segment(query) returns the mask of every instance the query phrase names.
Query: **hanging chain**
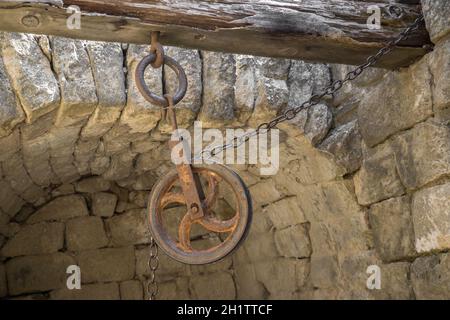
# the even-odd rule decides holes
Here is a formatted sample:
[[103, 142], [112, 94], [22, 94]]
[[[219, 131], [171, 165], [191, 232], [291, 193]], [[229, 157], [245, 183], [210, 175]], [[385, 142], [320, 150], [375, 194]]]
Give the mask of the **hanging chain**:
[[256, 129], [238, 137], [234, 137], [230, 142], [222, 145], [206, 148], [193, 157], [193, 160], [210, 159], [227, 149], [232, 148], [237, 148], [244, 143], [246, 143], [251, 137], [259, 135], [261, 133], [266, 133], [277, 126], [280, 123], [294, 119], [301, 111], [312, 107], [320, 103], [321, 100], [326, 96], [332, 96], [342, 88], [344, 84], [357, 78], [362, 74], [364, 70], [374, 65], [384, 56], [390, 53], [402, 41], [408, 39], [412, 32], [416, 31], [424, 20], [423, 16], [419, 15], [413, 23], [401, 32], [397, 38], [390, 41], [375, 54], [367, 58], [366, 62], [360, 65], [353, 70], [347, 73], [345, 77], [341, 80], [336, 80], [326, 87], [322, 93], [313, 95], [309, 100], [297, 107], [288, 109], [278, 116], [268, 122], [261, 123]]
[[150, 240], [150, 245], [149, 249], [150, 253], [149, 257], [148, 264], [150, 271], [150, 277], [149, 281], [147, 285], [147, 289], [149, 297], [149, 300], [155, 300], [157, 295], [159, 291], [159, 289], [158, 285], [156, 281], [156, 272], [159, 266], [158, 247], [157, 243], [156, 242], [152, 236]]

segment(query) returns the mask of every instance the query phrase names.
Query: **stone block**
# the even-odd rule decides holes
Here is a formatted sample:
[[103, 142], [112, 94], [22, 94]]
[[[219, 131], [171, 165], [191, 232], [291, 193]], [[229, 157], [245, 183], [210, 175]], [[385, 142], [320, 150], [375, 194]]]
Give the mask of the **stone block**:
[[415, 242], [416, 250], [420, 253], [424, 253], [432, 251], [441, 251], [450, 249], [450, 183], [445, 184], [421, 190], [414, 194], [412, 204], [412, 213], [415, 235]]
[[[179, 277], [175, 280], [161, 283], [159, 286], [159, 292], [157, 298], [161, 300], [185, 300], [192, 299], [189, 292], [189, 283], [188, 278], [183, 278]], [[149, 299], [148, 292], [145, 292], [145, 299]], [[147, 286], [148, 282], [147, 280], [144, 284], [144, 286]]]
[[65, 288], [56, 290], [50, 292], [50, 298], [53, 300], [120, 300], [119, 287], [117, 283], [102, 283], [96, 284], [82, 285], [80, 290], [75, 289], [71, 290]]
[[322, 142], [327, 135], [331, 127], [332, 123], [332, 114], [327, 105], [323, 104], [319, 104], [312, 107], [308, 110], [308, 117], [304, 129], [304, 133], [306, 137], [311, 143], [314, 147], [315, 146]]
[[122, 248], [109, 248], [86, 251], [82, 252], [77, 255], [77, 260], [82, 272], [82, 283], [104, 282], [115, 281], [120, 281], [131, 280], [135, 274], [135, 255], [133, 247], [124, 247]]
[[422, 10], [423, 10], [427, 28], [430, 34], [431, 40], [435, 43], [437, 43], [450, 32], [450, 9], [446, 0], [422, 0]]
[[362, 159], [362, 152], [361, 139], [362, 139], [357, 122], [358, 121], [353, 121], [339, 127], [332, 131], [328, 137], [318, 146], [320, 150], [332, 155], [336, 159], [336, 163], [345, 168], [346, 173], [353, 173], [361, 167]]
[[11, 156], [12, 156], [20, 150], [21, 143], [20, 142], [20, 131], [18, 130], [14, 130], [10, 135], [3, 137], [0, 138], [0, 161], [4, 161], [11, 158]]
[[56, 252], [64, 247], [64, 224], [59, 222], [51, 223], [46, 223], [44, 222], [31, 225], [26, 225], [22, 227], [18, 233], [7, 242], [1, 251], [2, 256], [13, 257], [27, 255], [43, 254]]
[[83, 41], [57, 37], [51, 39], [53, 54], [53, 65], [58, 78], [59, 85], [61, 89], [61, 105], [58, 111], [56, 122], [57, 126], [64, 126], [76, 124], [85, 121], [91, 114], [94, 110], [98, 102], [93, 74], [88, 54]]
[[257, 82], [255, 61], [255, 57], [244, 55], [235, 55], [236, 67], [236, 79], [234, 88], [234, 92], [236, 104], [235, 117], [240, 123], [246, 123], [253, 112], [256, 96], [256, 86]]
[[249, 188], [252, 198], [254, 204], [256, 204], [255, 207], [270, 203], [279, 200], [281, 197], [281, 195], [275, 184], [272, 180], [265, 180], [254, 185]]
[[2, 50], [2, 55], [6, 70], [11, 80], [12, 85], [18, 97], [27, 117], [28, 122], [32, 122], [44, 115], [59, 107], [60, 99], [60, 93], [58, 83], [54, 75], [49, 61], [42, 51], [33, 35], [21, 33], [4, 33], [1, 44]]
[[42, 255], [19, 257], [11, 259], [6, 263], [6, 267], [9, 295], [17, 295], [26, 293], [41, 292], [48, 291], [65, 287], [67, 278], [67, 267], [75, 264], [75, 260], [69, 255], [61, 253], [56, 253], [48, 255]]
[[450, 54], [450, 38], [444, 41], [443, 41], [436, 46], [433, 52], [429, 54], [430, 68], [431, 72], [433, 76], [433, 84], [432, 88], [433, 92], [433, 101], [435, 113], [444, 112], [443, 110], [450, 107], [450, 85], [448, 84], [448, 80], [450, 77], [450, 62], [448, 58]]
[[450, 254], [446, 253], [447, 254], [436, 255], [418, 258], [411, 264], [411, 281], [413, 286], [416, 299], [421, 300], [450, 300]]
[[431, 75], [428, 69], [427, 62], [424, 60], [405, 70], [397, 72], [392, 72], [386, 75], [381, 82], [371, 89], [366, 91], [362, 98], [358, 112], [358, 119], [363, 139], [370, 148], [382, 142], [390, 136], [402, 130], [409, 128], [418, 123], [426, 119], [432, 115]]
[[262, 283], [271, 295], [281, 292], [295, 292], [299, 287], [303, 286], [308, 273], [307, 260], [288, 259], [284, 258], [280, 258], [255, 264], [256, 275], [258, 280]]
[[78, 182], [77, 181], [76, 188], [75, 186], [76, 191], [86, 193], [93, 193], [97, 192], [108, 191], [109, 190], [111, 186], [111, 182], [103, 179], [102, 177], [95, 176], [93, 177], [86, 178]]
[[0, 193], [0, 209], [10, 216], [13, 216], [20, 211], [23, 205], [25, 204], [23, 200], [17, 196], [17, 194], [12, 189], [7, 181], [0, 180], [0, 190], [3, 190]]
[[125, 77], [123, 65], [124, 58], [122, 49], [120, 44], [116, 43], [94, 42], [87, 42], [86, 47], [91, 64], [98, 100], [98, 105], [86, 124], [81, 133], [84, 138], [96, 138], [101, 136], [109, 130], [119, 117], [122, 110], [126, 102], [126, 98]]
[[358, 171], [354, 177], [355, 191], [359, 203], [363, 205], [367, 205], [387, 199], [391, 197], [399, 196], [404, 193], [404, 189], [396, 169], [395, 157], [394, 156], [392, 144], [389, 142], [368, 150], [367, 149], [360, 171]]
[[100, 193], [96, 193], [92, 195], [92, 211], [94, 215], [102, 217], [109, 217], [113, 216], [116, 207], [117, 201], [117, 197], [115, 194], [102, 192]]
[[0, 116], [0, 137], [4, 136], [9, 135], [14, 127], [25, 119], [25, 116], [20, 105], [20, 102], [16, 100], [15, 94], [12, 89], [8, 75], [6, 73], [2, 58], [0, 60]]
[[401, 181], [408, 189], [413, 190], [417, 189], [431, 182], [439, 179], [450, 174], [450, 127], [427, 122], [419, 124], [412, 129], [397, 137], [395, 155], [397, 168]]
[[48, 203], [38, 210], [28, 219], [27, 223], [31, 224], [43, 221], [64, 221], [72, 218], [89, 215], [86, 203], [83, 197], [79, 195], [70, 195], [57, 198]]
[[234, 119], [235, 101], [234, 85], [236, 80], [236, 69], [234, 56], [231, 54], [212, 52], [206, 52], [202, 51], [203, 65], [203, 105], [198, 119], [203, 122], [203, 127], [213, 127], [218, 124], [222, 125], [230, 122]]
[[128, 280], [130, 281], [121, 282], [120, 285], [120, 294], [121, 300], [143, 300], [144, 295], [143, 291], [143, 287], [141, 282], [137, 280]]
[[413, 228], [410, 204], [410, 198], [406, 196], [405, 197], [395, 198], [391, 199], [372, 205], [369, 212], [369, 220], [372, 228], [375, 245], [382, 260], [389, 262], [407, 259], [415, 256], [416, 252], [414, 248], [414, 232]]
[[275, 241], [276, 247], [281, 256], [288, 258], [305, 258], [311, 256], [311, 247], [309, 238], [308, 231], [305, 225], [296, 225], [284, 229], [275, 231]]
[[125, 213], [111, 218], [107, 220], [107, 226], [110, 231], [113, 246], [123, 246], [133, 244], [145, 244], [150, 242], [150, 234], [145, 210], [137, 209]]
[[67, 249], [71, 251], [80, 251], [105, 247], [108, 243], [108, 239], [105, 232], [102, 219], [98, 217], [87, 216], [72, 219], [66, 222], [66, 239]]
[[258, 281], [256, 277], [256, 273], [252, 264], [242, 264], [234, 267], [235, 274], [234, 274], [236, 285], [237, 300], [262, 300], [267, 296], [267, 292], [263, 284]]
[[190, 279], [190, 283], [189, 285], [192, 293], [195, 299], [206, 300], [234, 300], [236, 297], [236, 290], [233, 278], [228, 272], [224, 272], [195, 276]]
[[264, 213], [268, 214], [269, 217], [274, 226], [278, 229], [282, 229], [292, 225], [295, 225], [306, 222], [306, 219], [303, 212], [298, 203], [298, 199], [295, 197], [288, 197], [273, 203], [268, 206], [264, 209]]

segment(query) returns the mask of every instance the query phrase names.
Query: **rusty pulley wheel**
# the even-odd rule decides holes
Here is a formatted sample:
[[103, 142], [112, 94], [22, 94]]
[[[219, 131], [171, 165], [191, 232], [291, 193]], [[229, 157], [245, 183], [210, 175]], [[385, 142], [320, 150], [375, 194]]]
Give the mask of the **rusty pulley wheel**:
[[[157, 182], [150, 195], [148, 209], [149, 225], [154, 238], [159, 246], [167, 255], [180, 262], [190, 264], [206, 264], [215, 262], [230, 254], [244, 241], [249, 230], [252, 218], [252, 207], [250, 193], [240, 177], [233, 170], [221, 165], [191, 165], [192, 171], [196, 178], [200, 181], [202, 193], [202, 208], [205, 216], [195, 217], [193, 208], [186, 208], [187, 203], [179, 184], [179, 176], [176, 170], [171, 171]], [[172, 228], [177, 224], [178, 228]]]

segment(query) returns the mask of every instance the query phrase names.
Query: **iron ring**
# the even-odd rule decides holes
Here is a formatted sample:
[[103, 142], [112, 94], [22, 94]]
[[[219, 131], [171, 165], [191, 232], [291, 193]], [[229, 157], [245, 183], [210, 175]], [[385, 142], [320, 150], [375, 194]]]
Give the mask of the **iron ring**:
[[[143, 58], [136, 68], [135, 79], [137, 87], [140, 92], [147, 101], [151, 103], [165, 107], [168, 107], [168, 102], [166, 98], [162, 96], [158, 95], [154, 93], [150, 90], [145, 82], [145, 77], [144, 79], [145, 71], [148, 66], [156, 60], [157, 56], [154, 52]], [[173, 100], [174, 106], [181, 101], [185, 95], [187, 90], [187, 78], [185, 73], [181, 65], [172, 58], [164, 55], [164, 64], [171, 68], [175, 73], [178, 79], [178, 88], [173, 96]]]

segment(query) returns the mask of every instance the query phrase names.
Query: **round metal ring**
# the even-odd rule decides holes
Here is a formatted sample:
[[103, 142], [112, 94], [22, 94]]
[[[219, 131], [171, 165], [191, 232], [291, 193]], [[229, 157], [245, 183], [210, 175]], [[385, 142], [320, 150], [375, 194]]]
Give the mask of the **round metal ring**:
[[[149, 65], [155, 61], [157, 57], [155, 53], [151, 53], [151, 54], [145, 57], [138, 65], [136, 70], [135, 77], [136, 84], [138, 89], [145, 99], [151, 103], [165, 107], [169, 106], [166, 98], [162, 96], [158, 95], [154, 93], [150, 90], [145, 82], [145, 71]], [[178, 79], [178, 87], [177, 91], [173, 95], [173, 101], [174, 105], [181, 101], [186, 93], [187, 89], [187, 78], [185, 73], [183, 69], [180, 64], [173, 59], [167, 56], [164, 56], [164, 64], [170, 67], [175, 73]]]

